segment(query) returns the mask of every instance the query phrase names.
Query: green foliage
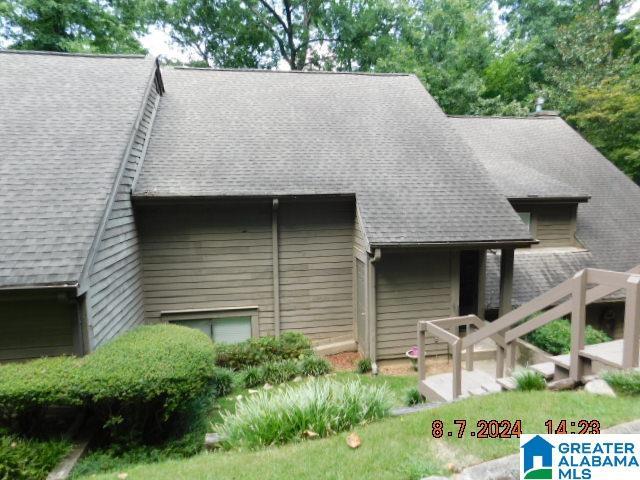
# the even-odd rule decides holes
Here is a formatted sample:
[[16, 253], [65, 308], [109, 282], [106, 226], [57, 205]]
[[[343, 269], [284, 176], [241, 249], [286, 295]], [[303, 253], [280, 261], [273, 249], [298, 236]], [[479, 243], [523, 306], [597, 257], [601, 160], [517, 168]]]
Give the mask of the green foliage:
[[405, 393], [404, 400], [405, 406], [411, 406], [423, 403], [424, 399], [417, 387], [411, 387]]
[[[526, 340], [541, 349], [550, 354], [557, 355], [569, 353], [571, 342], [571, 326], [569, 320], [563, 319], [557, 319], [533, 331], [527, 335]], [[610, 341], [611, 339], [606, 333], [589, 325], [585, 329], [585, 342], [588, 345]]]
[[546, 387], [546, 381], [544, 377], [539, 373], [531, 370], [525, 369], [517, 372], [513, 375], [515, 380], [516, 380], [517, 390], [522, 391], [544, 390]]
[[332, 366], [330, 362], [325, 358], [314, 355], [303, 358], [300, 362], [300, 370], [303, 375], [312, 376], [319, 376], [327, 374], [332, 371]]
[[9, 40], [10, 48], [19, 49], [70, 52], [129, 53], [140, 53], [144, 51], [135, 35], [145, 33], [148, 21], [143, 6], [145, 2], [140, 0], [6, 0], [0, 3], [0, 33]]
[[357, 372], [361, 374], [365, 374], [371, 372], [372, 368], [372, 362], [370, 358], [363, 358], [359, 360], [358, 360], [356, 368]]
[[278, 337], [268, 336], [257, 338], [252, 338], [243, 342], [232, 344], [218, 343], [214, 345], [215, 355], [216, 365], [238, 371], [251, 366], [258, 366], [270, 362], [291, 359], [299, 359], [311, 354], [311, 341], [304, 335], [294, 332], [284, 332]]
[[22, 425], [36, 422], [46, 408], [52, 405], [89, 408], [100, 419], [105, 429], [113, 438], [124, 436], [144, 440], [161, 433], [165, 424], [188, 403], [208, 393], [215, 380], [222, 378], [223, 385], [216, 386], [218, 390], [227, 391], [227, 377], [216, 375], [212, 343], [206, 335], [196, 330], [167, 324], [140, 327], [124, 334], [83, 358], [54, 358], [0, 366], [0, 407], [5, 423], [17, 417]]
[[392, 405], [391, 393], [386, 386], [369, 386], [356, 381], [344, 383], [327, 380], [311, 380], [298, 386], [286, 386], [282, 390], [271, 393], [262, 391], [239, 402], [234, 413], [228, 413], [222, 416], [221, 432], [228, 438], [227, 447], [255, 448], [288, 442], [301, 439], [311, 431], [322, 437], [348, 429], [363, 422], [375, 420], [387, 416]]
[[242, 385], [246, 388], [253, 388], [264, 384], [265, 382], [263, 371], [262, 367], [255, 366], [251, 366], [240, 372], [240, 381]]
[[71, 444], [63, 440], [27, 440], [16, 436], [4, 435], [0, 434], [0, 479], [7, 480], [44, 480], [50, 471], [71, 449]]
[[283, 360], [276, 362], [270, 362], [265, 364], [261, 367], [262, 371], [262, 378], [265, 383], [274, 384], [280, 384], [292, 379], [301, 373], [297, 362], [294, 360], [288, 359], [290, 360]]
[[237, 377], [237, 373], [225, 368], [215, 367], [212, 383], [213, 387], [212, 392], [215, 398], [222, 397], [230, 394], [235, 386]]
[[603, 376], [604, 380], [619, 394], [636, 396], [640, 395], [640, 371], [611, 371], [605, 373]]

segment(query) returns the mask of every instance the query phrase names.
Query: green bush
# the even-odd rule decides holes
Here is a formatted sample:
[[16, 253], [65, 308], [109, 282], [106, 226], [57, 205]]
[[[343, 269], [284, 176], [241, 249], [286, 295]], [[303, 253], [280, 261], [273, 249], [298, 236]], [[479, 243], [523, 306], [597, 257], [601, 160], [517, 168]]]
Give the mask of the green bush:
[[189, 328], [165, 324], [139, 327], [118, 337], [84, 358], [54, 358], [0, 366], [0, 410], [5, 420], [15, 417], [22, 420], [20, 427], [29, 421], [35, 422], [49, 406], [86, 407], [113, 436], [157, 435], [171, 416], [197, 397], [207, 395], [213, 387], [223, 390], [227, 387], [214, 386], [217, 377], [213, 361], [213, 347], [209, 338], [201, 332]]
[[262, 367], [251, 366], [240, 372], [240, 381], [242, 385], [246, 388], [252, 388], [265, 384], [265, 380]]
[[372, 371], [372, 362], [370, 358], [362, 358], [364, 359], [360, 359], [357, 363], [357, 367], [356, 368], [358, 373], [363, 374], [364, 374], [368, 373]]
[[413, 406], [418, 404], [423, 403], [424, 399], [417, 387], [412, 387], [405, 391], [404, 402], [406, 406]]
[[[544, 351], [554, 355], [557, 355], [569, 353], [571, 341], [571, 325], [568, 319], [557, 319], [531, 332], [527, 335], [526, 340]], [[588, 345], [610, 341], [611, 339], [606, 333], [587, 325], [585, 333], [585, 342]]]
[[376, 386], [354, 382], [342, 383], [326, 380], [312, 380], [297, 386], [287, 386], [281, 390], [273, 392], [262, 391], [237, 403], [235, 413], [225, 413], [222, 418], [221, 433], [227, 437], [226, 446], [230, 448], [240, 447], [253, 448], [284, 443], [302, 438], [312, 432], [322, 437], [346, 430], [361, 423], [384, 417], [388, 414], [393, 403], [391, 392], [386, 385]]
[[607, 372], [603, 375], [603, 379], [618, 393], [622, 395], [631, 395], [635, 396], [640, 395], [640, 371], [610, 371], [612, 372]]
[[290, 380], [299, 375], [300, 370], [296, 361], [291, 359], [287, 360], [283, 360], [275, 362], [269, 362], [260, 367], [262, 371], [262, 378], [265, 383], [276, 384], [280, 384]]
[[516, 382], [516, 389], [520, 391], [525, 391], [544, 390], [546, 387], [546, 381], [544, 377], [539, 373], [528, 369], [525, 369], [515, 373], [513, 376]]
[[237, 371], [253, 366], [259, 366], [266, 363], [290, 359], [300, 359], [312, 353], [310, 340], [302, 334], [294, 332], [285, 332], [278, 337], [268, 336], [257, 338], [252, 338], [246, 341], [234, 344], [216, 343], [214, 347], [217, 365]]
[[0, 435], [0, 479], [7, 480], [44, 480], [48, 474], [71, 449], [71, 443], [61, 440], [26, 440], [12, 435]]
[[330, 373], [332, 369], [332, 365], [327, 359], [314, 355], [303, 358], [300, 362], [300, 370], [303, 375], [312, 376], [319, 376], [324, 375]]
[[216, 397], [221, 397], [229, 395], [233, 390], [235, 388], [237, 373], [228, 369], [217, 367], [214, 370], [214, 374], [212, 384], [212, 394]]

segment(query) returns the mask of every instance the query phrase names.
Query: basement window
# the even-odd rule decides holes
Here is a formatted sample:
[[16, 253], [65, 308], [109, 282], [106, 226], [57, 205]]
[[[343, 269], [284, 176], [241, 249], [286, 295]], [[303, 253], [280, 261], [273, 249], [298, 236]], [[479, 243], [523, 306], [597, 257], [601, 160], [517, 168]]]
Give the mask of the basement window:
[[226, 343], [238, 343], [249, 339], [254, 336], [258, 336], [258, 308], [244, 309], [225, 309], [166, 311], [161, 314], [163, 320], [174, 324], [197, 329], [206, 334], [215, 342]]

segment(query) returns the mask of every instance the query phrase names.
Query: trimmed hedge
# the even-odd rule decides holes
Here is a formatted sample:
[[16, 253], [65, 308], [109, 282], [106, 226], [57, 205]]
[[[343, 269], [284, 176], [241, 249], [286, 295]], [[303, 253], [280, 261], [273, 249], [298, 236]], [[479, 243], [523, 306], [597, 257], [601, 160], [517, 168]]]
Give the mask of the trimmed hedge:
[[268, 336], [257, 338], [252, 338], [246, 341], [234, 344], [218, 343], [214, 345], [216, 364], [221, 367], [228, 368], [235, 371], [242, 370], [248, 367], [259, 366], [267, 363], [292, 359], [300, 359], [311, 354], [312, 352], [310, 339], [300, 333], [292, 332], [284, 332], [278, 337]]
[[[571, 342], [571, 325], [568, 319], [557, 319], [533, 331], [526, 336], [526, 340], [537, 347], [550, 354], [557, 355], [569, 353]], [[585, 332], [585, 342], [588, 345], [610, 341], [611, 339], [606, 333], [587, 324]]]
[[51, 406], [85, 407], [118, 437], [123, 433], [146, 436], [150, 431], [153, 436], [162, 430], [161, 426], [191, 401], [210, 392], [213, 387], [226, 393], [230, 387], [215, 385], [218, 380], [228, 384], [228, 375], [214, 367], [213, 344], [205, 334], [196, 330], [173, 325], [164, 324], [140, 327], [122, 335], [83, 358], [66, 357], [41, 359], [29, 362], [0, 366], [0, 419], [5, 421], [17, 418], [22, 425], [38, 419], [43, 410]]

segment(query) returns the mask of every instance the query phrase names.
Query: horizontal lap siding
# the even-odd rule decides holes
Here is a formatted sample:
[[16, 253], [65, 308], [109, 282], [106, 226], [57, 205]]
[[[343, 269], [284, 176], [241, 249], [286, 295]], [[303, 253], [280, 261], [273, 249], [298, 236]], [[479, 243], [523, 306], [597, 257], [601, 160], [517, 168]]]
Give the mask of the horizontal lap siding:
[[161, 321], [160, 312], [168, 310], [203, 309], [255, 306], [259, 307], [260, 335], [273, 334], [273, 295], [271, 217], [271, 202], [263, 203], [231, 206], [219, 204], [207, 206], [202, 205], [142, 207], [138, 212], [142, 244], [144, 273], [145, 314], [148, 321], [154, 322]]
[[575, 207], [564, 205], [560, 205], [555, 207], [543, 207], [535, 210], [536, 222], [536, 230], [535, 234], [540, 243], [537, 247], [546, 246], [570, 246], [575, 244]]
[[145, 144], [150, 131], [154, 112], [158, 99], [158, 93], [154, 86], [149, 93], [139, 128], [136, 134], [118, 191], [103, 234], [89, 278], [90, 285], [87, 297], [89, 318], [89, 328], [92, 346], [94, 348], [124, 331], [143, 322], [144, 316], [142, 273], [139, 249], [139, 242], [130, 195], [131, 188], [137, 171], [140, 167]]
[[334, 338], [353, 335], [353, 280], [352, 273], [353, 263], [354, 211], [353, 202], [307, 202], [295, 203], [282, 202], [279, 211], [279, 241], [281, 330], [294, 330], [302, 332], [315, 339]]
[[0, 300], [0, 361], [6, 360], [23, 359], [68, 354], [74, 354], [73, 337], [73, 330], [76, 316], [75, 303], [63, 302], [51, 298], [42, 300], [36, 299], [11, 301]]
[[[377, 355], [378, 359], [399, 358], [412, 346], [416, 344], [417, 324], [419, 320], [447, 317], [453, 315], [450, 264], [450, 254], [444, 251], [435, 253], [383, 253], [381, 261], [376, 266], [377, 343]], [[432, 355], [448, 352], [445, 343], [435, 343], [435, 339], [427, 338], [427, 354]]]

